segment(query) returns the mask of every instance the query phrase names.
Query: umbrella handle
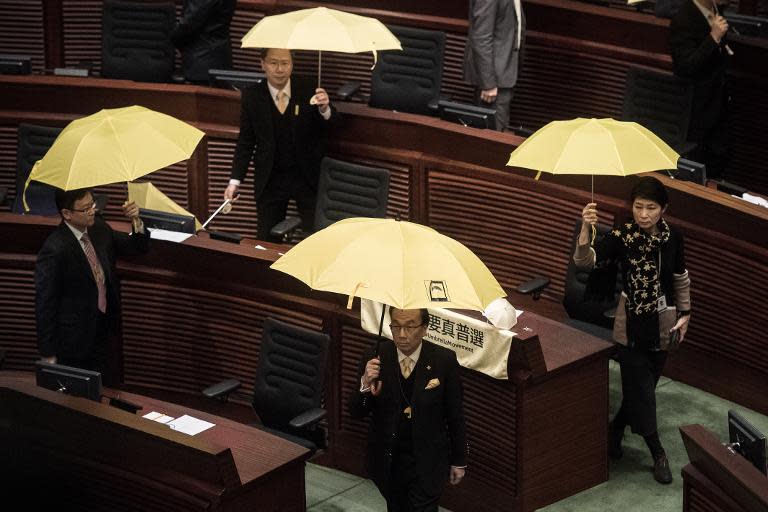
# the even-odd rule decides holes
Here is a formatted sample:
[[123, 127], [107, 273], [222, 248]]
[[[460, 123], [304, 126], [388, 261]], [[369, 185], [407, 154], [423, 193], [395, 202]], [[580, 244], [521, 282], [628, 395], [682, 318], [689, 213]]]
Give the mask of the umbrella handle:
[[24, 185], [24, 188], [22, 192], [22, 200], [25, 213], [30, 211], [26, 198], [26, 193], [28, 186], [29, 186], [32, 179], [32, 173], [31, 171]]

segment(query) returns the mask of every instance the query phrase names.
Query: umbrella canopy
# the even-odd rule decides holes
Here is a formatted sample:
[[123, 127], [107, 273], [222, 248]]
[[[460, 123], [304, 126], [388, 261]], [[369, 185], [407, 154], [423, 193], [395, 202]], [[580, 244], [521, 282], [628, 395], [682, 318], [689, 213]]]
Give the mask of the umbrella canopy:
[[149, 173], [189, 158], [205, 133], [196, 128], [173, 117], [138, 106], [102, 110], [97, 113], [71, 122], [61, 133], [45, 156], [34, 165], [28, 181], [35, 180], [66, 190], [71, 190], [133, 180]]
[[203, 228], [196, 217], [183, 208], [157, 188], [151, 182], [139, 183], [132, 183], [128, 182], [128, 195], [129, 201], [134, 201], [139, 208], [195, 217], [196, 232]]
[[242, 39], [242, 48], [281, 48], [286, 49], [332, 51], [348, 53], [354, 53], [392, 49], [402, 49], [399, 40], [378, 20], [323, 7], [317, 7], [266, 17], [257, 23]]
[[511, 153], [508, 165], [556, 174], [581, 174], [626, 176], [639, 173], [676, 168], [679, 155], [661, 139], [638, 123], [617, 121], [609, 118], [601, 119], [576, 118], [572, 120], [551, 122], [533, 134]]
[[273, 264], [271, 268], [290, 274], [316, 289], [350, 295], [350, 302], [353, 296], [369, 299], [403, 309], [415, 309], [424, 307], [466, 309], [481, 311], [493, 301], [506, 294], [486, 266], [464, 245], [428, 227], [413, 223], [390, 219], [352, 218], [340, 221], [312, 235], [298, 244]]

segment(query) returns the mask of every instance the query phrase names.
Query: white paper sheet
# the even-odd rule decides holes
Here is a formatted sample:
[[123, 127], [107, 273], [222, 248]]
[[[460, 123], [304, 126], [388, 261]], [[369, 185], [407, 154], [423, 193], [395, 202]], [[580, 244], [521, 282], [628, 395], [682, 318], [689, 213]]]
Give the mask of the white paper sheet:
[[183, 242], [193, 235], [188, 233], [184, 233], [160, 229], [154, 228], [149, 228], [150, 234], [150, 238], [174, 242], [179, 243]]
[[170, 422], [174, 420], [174, 418], [155, 411], [153, 411], [144, 415], [143, 414], [143, 418], [150, 419], [150, 420], [165, 424]]
[[195, 435], [208, 429], [216, 425], [215, 424], [186, 415], [184, 415], [169, 423], [170, 428], [177, 431], [190, 435]]

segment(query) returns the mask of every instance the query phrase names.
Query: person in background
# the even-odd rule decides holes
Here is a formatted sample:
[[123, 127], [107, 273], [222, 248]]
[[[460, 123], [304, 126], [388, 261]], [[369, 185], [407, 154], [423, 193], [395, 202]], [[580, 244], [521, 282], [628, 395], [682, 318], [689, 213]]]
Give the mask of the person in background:
[[176, 25], [171, 35], [172, 43], [181, 51], [183, 72], [186, 80], [196, 84], [208, 84], [209, 78], [208, 69], [232, 69], [232, 58], [230, 38], [230, 25], [236, 6], [236, 0], [185, 0], [181, 18]]
[[690, 282], [685, 262], [683, 236], [666, 222], [663, 217], [668, 205], [668, 192], [660, 181], [652, 177], [643, 177], [631, 190], [633, 220], [614, 228], [594, 248], [590, 246], [592, 227], [598, 223], [598, 212], [596, 203], [587, 203], [582, 212], [583, 223], [573, 258], [577, 266], [592, 270], [587, 286], [589, 294], [599, 289], [611, 294], [616, 282], [617, 264], [622, 268], [623, 288], [616, 311], [613, 337], [619, 343], [618, 358], [620, 365], [623, 400], [609, 427], [609, 455], [617, 460], [623, 456], [621, 443], [626, 426], [644, 438], [654, 461], [653, 475], [658, 482], [668, 484], [673, 480], [667, 456], [658, 435], [655, 388], [662, 372], [668, 351], [684, 340], [690, 320]]
[[714, 0], [685, 0], [670, 23], [670, 43], [674, 74], [691, 84], [693, 95], [687, 140], [697, 143], [698, 148], [688, 157], [707, 165], [707, 178], [723, 179], [728, 159], [727, 132], [728, 105], [729, 101], [727, 78], [727, 68], [731, 50], [726, 41], [726, 35], [729, 29], [727, 20], [722, 16], [722, 6], [718, 6]]
[[115, 267], [117, 257], [144, 253], [148, 250], [149, 239], [139, 218], [139, 209], [134, 202], [123, 204], [124, 215], [133, 222], [134, 232], [130, 235], [115, 231], [100, 217], [96, 215], [96, 205], [89, 188], [69, 191], [56, 190], [56, 201], [62, 220], [58, 227], [49, 235], [38, 254], [35, 270], [35, 304], [38, 348], [43, 361], [102, 372], [105, 383], [114, 383], [114, 370], [107, 367], [109, 342], [118, 331], [120, 320], [120, 286]]
[[270, 235], [271, 228], [284, 219], [289, 200], [295, 198], [305, 232], [312, 232], [314, 225], [314, 212], [321, 160], [324, 155], [325, 141], [329, 127], [338, 116], [330, 104], [329, 96], [324, 89], [316, 87], [311, 80], [298, 77], [292, 79], [293, 55], [288, 49], [263, 49], [261, 55], [262, 68], [266, 75], [266, 81], [242, 91], [240, 130], [234, 154], [230, 181], [223, 198], [233, 200], [238, 194], [239, 188], [247, 173], [250, 160], [254, 159], [254, 194], [257, 212], [257, 239], [277, 242], [281, 241]]
[[496, 109], [496, 130], [503, 131], [508, 128], [510, 115], [510, 105], [517, 80], [525, 29], [525, 21], [521, 0], [469, 0], [469, 22], [468, 37], [464, 57], [464, 80], [475, 86], [477, 104]]
[[429, 314], [426, 309], [400, 310], [390, 309], [393, 342], [382, 342], [378, 356], [372, 348], [363, 357], [360, 364], [360, 388], [354, 390], [349, 401], [350, 414], [356, 419], [371, 415], [365, 468], [386, 500], [388, 512], [412, 511], [437, 512], [442, 490], [446, 483], [458, 484], [464, 476], [467, 463], [467, 446], [462, 402], [463, 392], [458, 361], [455, 352], [423, 340], [429, 324]]

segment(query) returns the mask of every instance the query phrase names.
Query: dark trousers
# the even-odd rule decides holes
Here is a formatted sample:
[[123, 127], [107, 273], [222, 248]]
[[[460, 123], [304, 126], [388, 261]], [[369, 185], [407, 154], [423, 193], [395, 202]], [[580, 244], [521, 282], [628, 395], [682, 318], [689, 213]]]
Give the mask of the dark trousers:
[[273, 242], [281, 242], [280, 238], [271, 235], [270, 230], [277, 224], [285, 219], [288, 204], [291, 198], [295, 200], [302, 223], [302, 228], [307, 234], [314, 231], [315, 208], [317, 192], [308, 185], [298, 176], [289, 180], [283, 179], [281, 183], [274, 182], [269, 183], [257, 202], [257, 239]]
[[438, 512], [440, 496], [429, 494], [425, 489], [422, 479], [418, 473], [415, 458], [411, 453], [397, 453], [393, 462], [389, 496], [386, 496], [388, 512]]
[[657, 431], [656, 401], [655, 388], [657, 383], [661, 376], [667, 356], [667, 351], [636, 350], [619, 345], [618, 358], [620, 366], [623, 398], [621, 406], [613, 421], [615, 426], [622, 430], [626, 425], [630, 426], [633, 432], [642, 436], [651, 435]]
[[63, 355], [57, 355], [57, 363], [68, 366], [99, 372], [102, 374], [102, 383], [109, 386], [115, 384], [117, 369], [113, 368], [114, 364], [110, 364], [115, 355], [110, 352], [117, 349], [115, 340], [116, 336], [109, 329], [109, 320], [107, 314], [99, 314], [96, 339], [93, 345], [86, 356], [81, 358], [74, 358]]

